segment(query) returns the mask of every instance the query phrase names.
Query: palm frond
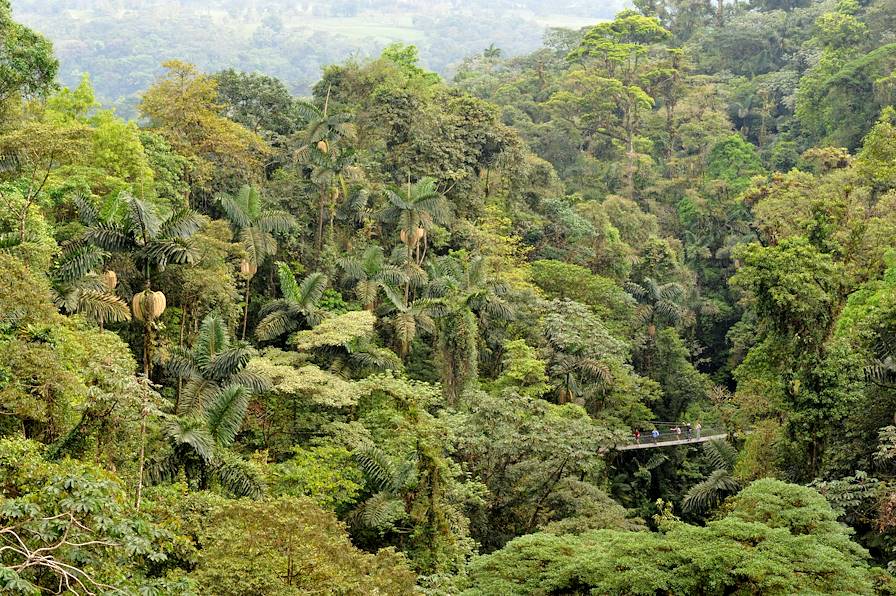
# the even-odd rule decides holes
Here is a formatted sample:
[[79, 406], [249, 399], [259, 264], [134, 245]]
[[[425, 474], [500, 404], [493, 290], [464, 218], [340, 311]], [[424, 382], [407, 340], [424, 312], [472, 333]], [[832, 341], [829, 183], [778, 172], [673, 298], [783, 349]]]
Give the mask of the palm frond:
[[316, 272], [308, 275], [301, 283], [299, 287], [299, 292], [300, 300], [296, 301], [303, 309], [309, 309], [316, 306], [322, 296], [328, 282], [327, 277], [322, 273]]
[[284, 234], [297, 225], [297, 222], [294, 216], [284, 211], [270, 210], [260, 214], [254, 224], [261, 230], [268, 233], [275, 233]]
[[733, 470], [738, 458], [738, 451], [729, 443], [724, 438], [705, 442], [703, 449], [705, 455], [714, 468], [718, 469]]
[[131, 231], [140, 239], [150, 240], [157, 237], [161, 226], [161, 222], [155, 209], [152, 205], [143, 200], [126, 193], [122, 199], [127, 207], [127, 213]]
[[111, 251], [121, 251], [133, 245], [133, 240], [122, 227], [115, 223], [101, 222], [87, 229], [84, 236], [85, 240], [89, 241], [106, 250]]
[[661, 316], [673, 323], [677, 322], [681, 316], [681, 308], [676, 303], [665, 300], [661, 300], [654, 305], [654, 311]]
[[207, 368], [217, 354], [228, 349], [230, 345], [230, 338], [223, 320], [217, 313], [210, 313], [204, 317], [194, 345], [193, 356], [199, 368], [203, 370]]
[[144, 247], [142, 253], [144, 258], [161, 266], [169, 264], [191, 264], [197, 261], [199, 257], [198, 253], [194, 245], [187, 239], [176, 238], [172, 239], [160, 239], [152, 241]]
[[181, 416], [185, 416], [202, 415], [206, 407], [220, 390], [220, 386], [212, 381], [205, 379], [200, 376], [196, 376], [189, 379], [182, 389], [180, 400], [178, 401], [177, 414]]
[[246, 252], [247, 260], [252, 264], [256, 266], [260, 266], [268, 256], [277, 252], [277, 242], [271, 233], [264, 231], [257, 227], [252, 226], [245, 228], [240, 231], [240, 240]]
[[80, 193], [77, 193], [72, 196], [72, 201], [78, 213], [81, 223], [88, 227], [96, 225], [99, 221], [99, 213], [88, 197]]
[[215, 354], [206, 367], [205, 374], [211, 378], [217, 380], [225, 380], [230, 378], [244, 369], [253, 355], [257, 352], [247, 344], [241, 343], [226, 348]]
[[252, 193], [257, 192], [250, 186], [247, 185], [242, 187], [239, 194], [235, 196], [225, 193], [218, 193], [215, 198], [229, 220], [239, 228], [245, 228], [252, 224], [253, 216], [250, 210], [249, 200]]
[[350, 349], [349, 354], [351, 360], [357, 367], [378, 370], [402, 370], [402, 364], [401, 359], [391, 350], [370, 345], [372, 346], [365, 346], [361, 349], [355, 350]]
[[200, 376], [200, 372], [191, 352], [182, 348], [176, 347], [172, 349], [171, 356], [166, 366], [169, 372], [175, 377], [181, 379], [188, 379]]
[[248, 405], [249, 394], [245, 387], [238, 385], [231, 385], [218, 392], [213, 398], [206, 409], [206, 419], [209, 433], [218, 445], [227, 446], [231, 444], [242, 425]]
[[103, 249], [94, 244], [82, 242], [72, 242], [65, 246], [55, 264], [53, 275], [54, 280], [64, 283], [68, 283], [83, 277], [101, 266], [108, 255]]
[[580, 358], [575, 361], [575, 369], [582, 372], [587, 378], [599, 381], [604, 384], [609, 384], [612, 380], [612, 374], [608, 365], [603, 361], [593, 358]]
[[626, 282], [624, 285], [624, 290], [637, 300], [643, 299], [647, 294], [647, 292], [645, 288], [638, 284], [633, 282]]
[[276, 264], [281, 291], [283, 296], [286, 301], [298, 304], [302, 302], [302, 293], [300, 289], [294, 273], [286, 263], [278, 261]]
[[481, 307], [479, 308], [486, 314], [501, 321], [509, 321], [513, 320], [513, 312], [510, 306], [505, 300], [493, 295], [486, 295]]
[[404, 300], [404, 296], [391, 286], [387, 285], [383, 285], [382, 288], [386, 297], [393, 309], [401, 311], [405, 309]]
[[160, 225], [158, 232], [155, 237], [162, 239], [186, 239], [199, 230], [202, 224], [202, 216], [196, 212], [190, 209], [181, 209], [173, 214]]
[[412, 312], [407, 311], [400, 312], [393, 317], [393, 326], [397, 337], [403, 346], [407, 347], [411, 344], [416, 336], [417, 323], [416, 318]]
[[306, 123], [321, 119], [323, 115], [321, 109], [314, 105], [306, 101], [296, 100], [294, 107], [297, 115], [305, 121]]
[[718, 505], [725, 497], [738, 491], [741, 487], [728, 470], [717, 469], [705, 480], [692, 487], [687, 493], [682, 504], [683, 510], [689, 512], [698, 512], [710, 509]]
[[237, 384], [247, 388], [251, 393], [256, 394], [264, 393], [270, 389], [270, 382], [265, 378], [257, 374], [243, 370], [229, 377], [228, 381], [232, 384]]
[[175, 445], [189, 446], [204, 462], [210, 462], [214, 455], [214, 440], [208, 431], [204, 420], [197, 417], [170, 417], [163, 426], [163, 431]]
[[380, 532], [395, 530], [400, 523], [407, 515], [404, 502], [383, 491], [373, 495], [364, 501], [350, 517], [350, 521], [357, 525]]
[[257, 468], [237, 455], [225, 449], [217, 449], [216, 457], [211, 467], [215, 477], [221, 487], [236, 497], [258, 499], [262, 498], [266, 492], [266, 485], [263, 477]]
[[351, 283], [361, 279], [365, 279], [367, 275], [364, 265], [362, 261], [350, 255], [346, 255], [337, 259], [337, 264], [343, 271], [343, 279], [347, 282]]
[[92, 320], [98, 322], [119, 322], [131, 320], [130, 308], [127, 303], [112, 292], [83, 289], [78, 292], [77, 299], [77, 311]]
[[262, 341], [270, 341], [286, 333], [293, 331], [298, 327], [298, 323], [290, 310], [286, 309], [272, 311], [261, 319], [256, 328], [255, 334], [258, 339]]
[[684, 296], [685, 292], [684, 287], [677, 283], [673, 282], [659, 287], [657, 292], [658, 297], [665, 301], [675, 302], [679, 300]]

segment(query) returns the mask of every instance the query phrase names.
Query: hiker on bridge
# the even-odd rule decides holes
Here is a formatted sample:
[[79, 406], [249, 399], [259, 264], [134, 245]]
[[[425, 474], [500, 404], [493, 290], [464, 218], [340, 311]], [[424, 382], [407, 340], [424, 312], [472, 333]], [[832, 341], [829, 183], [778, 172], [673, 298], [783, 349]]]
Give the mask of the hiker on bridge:
[[634, 432], [634, 436], [635, 438], [636, 444], [640, 444], [641, 433], [640, 429], [636, 429]]
[[692, 426], [690, 422], [686, 422], [686, 436], [687, 440], [691, 440], [692, 436]]
[[657, 443], [658, 439], [660, 435], [659, 431], [655, 428], [654, 428], [651, 433], [652, 438], [654, 443]]
[[701, 438], [702, 424], [698, 420], [695, 426], [696, 434], [696, 438], [699, 439]]

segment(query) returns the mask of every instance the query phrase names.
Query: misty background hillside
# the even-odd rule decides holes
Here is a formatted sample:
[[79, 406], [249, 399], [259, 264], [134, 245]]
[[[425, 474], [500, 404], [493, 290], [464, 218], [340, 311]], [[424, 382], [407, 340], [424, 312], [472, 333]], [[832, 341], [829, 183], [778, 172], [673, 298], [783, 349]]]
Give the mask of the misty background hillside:
[[419, 46], [422, 65], [448, 77], [459, 61], [492, 45], [507, 56], [530, 52], [539, 46], [545, 30], [551, 27], [580, 28], [615, 15], [624, 1], [590, 2], [578, 0], [339, 0], [328, 2], [301, 0], [152, 0], [138, 2], [119, 0], [13, 0], [14, 17], [51, 38], [61, 62], [60, 82], [72, 86], [88, 69], [100, 100], [130, 115], [139, 92], [147, 88], [159, 73], [162, 61], [175, 58], [189, 61], [208, 71], [227, 67], [270, 74], [282, 79], [296, 94], [305, 94], [321, 74], [322, 67], [355, 56], [361, 58], [377, 54], [385, 46], [396, 41]]

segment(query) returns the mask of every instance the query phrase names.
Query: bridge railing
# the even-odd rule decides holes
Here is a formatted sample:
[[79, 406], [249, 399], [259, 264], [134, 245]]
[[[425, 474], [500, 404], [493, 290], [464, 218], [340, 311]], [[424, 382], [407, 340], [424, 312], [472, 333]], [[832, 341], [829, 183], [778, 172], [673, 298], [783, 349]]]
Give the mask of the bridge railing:
[[690, 436], [683, 427], [681, 434], [666, 430], [661, 431], [658, 437], [654, 439], [650, 431], [642, 432], [640, 440], [637, 440], [634, 435], [630, 435], [625, 445], [635, 445], [656, 444], [690, 440], [695, 441], [709, 437], [726, 434], [727, 430], [720, 428], [703, 427], [699, 433], [693, 427]]

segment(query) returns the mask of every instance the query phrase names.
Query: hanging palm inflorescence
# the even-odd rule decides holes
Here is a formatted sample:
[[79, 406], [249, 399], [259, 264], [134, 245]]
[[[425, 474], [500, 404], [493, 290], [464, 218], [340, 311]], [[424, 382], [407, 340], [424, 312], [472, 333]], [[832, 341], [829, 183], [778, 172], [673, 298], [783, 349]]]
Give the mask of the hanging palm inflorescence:
[[269, 341], [304, 327], [308, 328], [313, 327], [321, 320], [323, 314], [319, 306], [319, 302], [328, 282], [326, 276], [319, 272], [310, 274], [299, 283], [287, 263], [277, 262], [278, 274], [283, 297], [266, 304], [259, 313], [262, 318], [256, 329], [256, 337], [263, 341]]
[[248, 317], [251, 279], [267, 258], [277, 253], [278, 247], [275, 234], [284, 234], [296, 225], [295, 218], [287, 212], [278, 210], [264, 210], [259, 192], [252, 186], [244, 185], [237, 195], [219, 194], [216, 198], [227, 217], [237, 230], [239, 240], [247, 256], [241, 266], [243, 275], [246, 279], [245, 299], [241, 337], [245, 339]]
[[75, 240], [63, 245], [61, 254], [56, 260], [50, 277], [56, 306], [66, 313], [79, 313], [103, 327], [108, 322], [118, 322], [130, 320], [131, 314], [127, 303], [116, 294], [117, 276], [112, 270], [99, 273], [109, 254], [97, 246], [81, 240]]
[[426, 177], [413, 184], [409, 181], [406, 185], [386, 190], [387, 205], [380, 213], [380, 220], [396, 226], [400, 241], [405, 245], [407, 261], [421, 266], [425, 257], [428, 244], [428, 235], [433, 226], [447, 224], [451, 217], [451, 205], [439, 191], [435, 179]]
[[151, 290], [151, 280], [153, 272], [162, 270], [169, 264], [191, 264], [198, 258], [189, 238], [200, 228], [201, 218], [195, 211], [185, 208], [176, 211], [163, 219], [152, 204], [124, 192], [118, 199], [125, 208], [122, 220], [102, 220], [94, 207], [87, 200], [78, 200], [77, 205], [82, 221], [87, 227], [84, 240], [106, 251], [124, 253], [131, 258], [144, 277], [144, 290], [133, 297], [132, 306], [135, 318], [144, 324], [144, 374], [149, 375], [151, 371], [151, 359], [150, 355], [152, 323], [165, 309], [165, 294]]

